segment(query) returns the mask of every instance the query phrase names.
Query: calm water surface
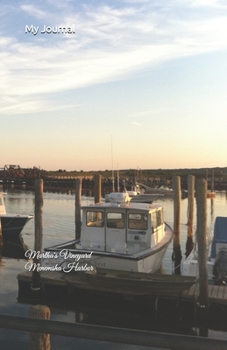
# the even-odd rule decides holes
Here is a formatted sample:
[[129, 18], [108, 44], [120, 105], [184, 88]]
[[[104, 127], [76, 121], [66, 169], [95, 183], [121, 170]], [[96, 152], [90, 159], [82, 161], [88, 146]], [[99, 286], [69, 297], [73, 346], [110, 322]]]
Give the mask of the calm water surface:
[[[75, 235], [75, 225], [74, 221], [75, 205], [75, 197], [71, 194], [49, 193], [44, 193], [43, 222], [43, 247], [45, 247], [73, 239]], [[18, 289], [17, 274], [24, 271], [25, 261], [22, 259], [16, 259], [3, 256], [0, 262], [0, 313], [3, 314], [27, 316], [30, 305], [22, 304], [17, 301]], [[52, 350], [62, 349], [67, 350], [76, 348], [77, 350], [96, 349], [110, 350], [114, 349], [118, 350], [123, 349], [140, 349], [137, 346], [133, 346], [83, 340], [52, 336], [51, 338]], [[5, 202], [7, 213], [30, 214], [34, 214], [34, 193], [27, 191], [20, 191], [9, 189], [5, 198]], [[28, 349], [28, 334], [24, 332], [0, 329], [0, 348], [17, 349], [23, 350]], [[207, 201], [208, 227], [212, 228], [216, 216], [227, 216], [227, 201], [226, 192], [217, 193], [215, 199]], [[181, 242], [182, 254], [184, 257], [187, 228], [186, 224], [187, 220], [187, 198], [181, 201], [182, 206], [181, 213]], [[58, 310], [53, 309], [51, 319], [68, 322], [75, 322], [75, 312], [64, 310], [59, 306]], [[25, 227], [22, 234], [24, 243], [30, 248], [34, 249], [34, 220], [31, 220]], [[167, 199], [158, 200], [158, 202], [164, 205], [165, 221], [172, 226], [173, 222], [173, 204], [172, 199]], [[184, 330], [175, 328], [165, 323], [164, 329], [157, 319], [154, 323], [156, 325], [152, 330], [152, 320], [149, 326], [149, 330], [178, 333], [184, 333]], [[172, 256], [172, 246], [171, 244], [164, 259], [163, 265], [164, 271], [171, 274], [173, 267], [171, 256]], [[222, 331], [215, 331], [211, 329], [208, 336], [212, 338], [227, 339], [227, 333]], [[83, 204], [87, 204], [92, 202], [93, 198], [82, 197]], [[122, 322], [121, 316], [118, 323], [117, 317], [114, 321], [114, 325], [121, 326]], [[103, 324], [111, 324], [110, 320], [106, 314]], [[130, 328], [132, 323], [125, 321], [124, 326]], [[190, 329], [190, 334], [197, 334], [197, 329]], [[160, 325], [157, 330], [157, 323]]]

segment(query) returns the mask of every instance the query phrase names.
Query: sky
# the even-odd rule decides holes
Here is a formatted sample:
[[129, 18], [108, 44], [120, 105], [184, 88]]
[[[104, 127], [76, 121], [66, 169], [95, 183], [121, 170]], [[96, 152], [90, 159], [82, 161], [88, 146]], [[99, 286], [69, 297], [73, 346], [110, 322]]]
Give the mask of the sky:
[[29, 0], [9, 0], [0, 4], [0, 77], [1, 167], [7, 164], [19, 165], [23, 168], [36, 167], [47, 170], [64, 169], [68, 171], [119, 169], [160, 169], [218, 167], [226, 167], [227, 132], [227, 0], [105, 0], [101, 1], [85, 0]]

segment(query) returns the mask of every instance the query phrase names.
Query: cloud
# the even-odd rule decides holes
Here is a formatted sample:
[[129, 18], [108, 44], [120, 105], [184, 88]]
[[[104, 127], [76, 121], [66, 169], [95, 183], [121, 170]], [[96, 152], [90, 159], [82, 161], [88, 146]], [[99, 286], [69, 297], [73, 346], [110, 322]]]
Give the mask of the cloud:
[[131, 123], [137, 126], [142, 126], [142, 124], [137, 122], [133, 122]]
[[[17, 36], [16, 32], [12, 33], [2, 31], [0, 42], [2, 49], [0, 56], [1, 73], [0, 86], [3, 95], [21, 102], [15, 102], [14, 107], [6, 102], [0, 107], [2, 112], [13, 113], [17, 110], [26, 112], [49, 108], [44, 95], [122, 79], [144, 68], [152, 68], [156, 65], [166, 61], [192, 55], [196, 55], [227, 48], [227, 14], [212, 11], [203, 16], [201, 12], [190, 11], [197, 3], [201, 6], [213, 7], [221, 6], [220, 1], [210, 0], [188, 0], [183, 5], [181, 1], [169, 1], [167, 5], [163, 6], [164, 2], [156, 2], [134, 1], [117, 8], [105, 5], [101, 5], [94, 7], [86, 4], [78, 8], [73, 8], [73, 3], [66, 7], [60, 9], [48, 1], [49, 9], [43, 10], [37, 3], [22, 5], [20, 8], [23, 14], [39, 19], [42, 23], [47, 25], [66, 24], [75, 26], [76, 34], [70, 35], [59, 34], [41, 35], [34, 36], [30, 33]], [[44, 103], [36, 104], [42, 95]], [[28, 97], [39, 95], [38, 99]], [[10, 16], [18, 15], [17, 11]], [[25, 95], [27, 100], [22, 100]]]
[[124, 0], [125, 3], [137, 4], [146, 3], [147, 3], [151, 0]]
[[6, 115], [18, 115], [23, 114], [43, 112], [43, 111], [48, 112], [58, 111], [68, 109], [75, 109], [79, 107], [79, 104], [75, 103], [69, 102], [68, 101], [61, 105], [61, 101], [52, 101], [47, 99], [49, 98], [44, 97], [29, 99], [29, 97], [25, 96], [19, 98], [4, 96], [0, 100], [0, 113]]
[[45, 19], [47, 17], [47, 13], [41, 10], [34, 5], [30, 4], [28, 5], [22, 5], [20, 6], [21, 10], [22, 10], [28, 14], [36, 18], [41, 19]]
[[139, 112], [132, 114], [129, 115], [129, 117], [133, 118], [150, 117], [151, 115], [155, 115], [160, 114], [158, 115], [165, 113], [165, 114], [171, 111], [169, 110], [171, 109], [163, 108], [159, 108], [157, 109], [147, 110], [143, 110]]
[[12, 44], [14, 41], [14, 39], [10, 37], [0, 37], [0, 47], [2, 48], [4, 47], [8, 48], [8, 46]]
[[225, 5], [222, 1], [216, 0], [188, 0], [187, 2], [190, 6], [198, 8], [201, 7], [212, 7], [219, 8], [226, 7], [226, 3]]

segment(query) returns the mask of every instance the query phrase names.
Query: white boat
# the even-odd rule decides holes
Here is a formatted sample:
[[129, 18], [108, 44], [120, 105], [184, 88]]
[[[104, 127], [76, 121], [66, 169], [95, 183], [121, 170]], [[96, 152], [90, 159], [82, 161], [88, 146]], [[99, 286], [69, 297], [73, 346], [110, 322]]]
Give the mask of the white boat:
[[[145, 190], [141, 189], [139, 185], [138, 184], [134, 185], [126, 186], [124, 183], [124, 187], [125, 187], [123, 194], [124, 193], [126, 194], [123, 196], [128, 196], [130, 201], [133, 202], [147, 203], [151, 203], [158, 199], [158, 197], [164, 196], [162, 195], [164, 194], [150, 193], [146, 193], [145, 195]], [[110, 195], [111, 194], [106, 194], [105, 197], [105, 201], [108, 202], [112, 201], [113, 200]], [[111, 195], [113, 194], [114, 193], [113, 191]], [[118, 193], [120, 192], [115, 192]]]
[[0, 193], [0, 216], [2, 232], [3, 239], [6, 239], [14, 237], [19, 236], [27, 222], [34, 217], [32, 216], [34, 215], [27, 215], [11, 214], [7, 214], [6, 211], [4, 201], [4, 192]]
[[[157, 196], [172, 197], [174, 196], [174, 191], [173, 189], [168, 187], [169, 186], [162, 186], [155, 188], [157, 187], [152, 188], [144, 184], [136, 182], [137, 186], [140, 186], [141, 190], [144, 187], [143, 193], [146, 194], [156, 194]], [[182, 189], [181, 192], [181, 198], [183, 199], [187, 197], [187, 191], [186, 191]]]
[[[140, 194], [134, 191], [128, 191], [126, 192], [121, 192], [123, 193], [128, 197], [131, 202], [150, 203], [150, 205], [153, 201], [157, 200], [160, 195], [156, 194]], [[105, 202], [110, 202], [113, 200], [110, 195], [111, 194], [106, 194], [105, 197]], [[116, 193], [118, 193], [117, 191]]]
[[173, 232], [169, 225], [164, 222], [163, 209], [162, 205], [131, 202], [130, 198], [127, 193], [114, 192], [109, 195], [110, 201], [82, 207], [82, 214], [81, 236], [79, 240], [75, 240], [47, 248], [45, 248], [45, 255], [43, 261], [43, 266], [49, 266], [57, 263], [67, 269], [67, 266], [82, 267], [85, 266], [95, 268], [100, 268], [114, 270], [150, 273], [154, 273], [161, 268], [164, 255], [173, 237]]
[[[227, 285], [227, 217], [216, 217], [214, 228], [214, 232], [212, 236], [209, 233], [207, 240], [207, 252], [208, 258], [207, 262], [208, 280], [214, 280], [215, 284], [220, 284]], [[182, 267], [181, 274], [185, 276], [194, 276], [199, 277], [198, 255], [197, 244], [196, 244], [192, 251], [185, 261], [183, 262]]]

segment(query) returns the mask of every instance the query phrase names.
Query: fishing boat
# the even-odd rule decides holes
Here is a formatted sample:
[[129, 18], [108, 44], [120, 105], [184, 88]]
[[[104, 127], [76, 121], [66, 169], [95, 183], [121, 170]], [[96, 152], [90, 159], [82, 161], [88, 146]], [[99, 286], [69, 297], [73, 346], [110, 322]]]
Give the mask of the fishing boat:
[[[167, 186], [162, 185], [162, 186], [155, 188], [157, 187], [150, 187], [144, 184], [140, 183], [137, 182], [136, 185], [139, 186], [140, 186], [142, 192], [143, 189], [143, 194], [155, 194], [156, 196], [171, 197], [171, 198], [174, 197], [174, 190], [171, 188]], [[187, 197], [188, 195], [187, 191], [182, 189], [181, 192], [181, 198], [183, 199]]]
[[[131, 202], [150, 203], [149, 204], [157, 200], [158, 198], [159, 197], [163, 195], [155, 194], [146, 194], [142, 193], [132, 190], [127, 190], [123, 192], [123, 193], [127, 194], [130, 199]], [[105, 202], [111, 202], [112, 200], [111, 195], [109, 194], [105, 194]]]
[[33, 218], [33, 215], [10, 214], [7, 214], [6, 211], [4, 201], [4, 192], [0, 193], [0, 216], [2, 232], [3, 239], [7, 239], [18, 236], [20, 235], [24, 227], [27, 223], [27, 222]]
[[56, 263], [66, 269], [70, 266], [77, 271], [83, 269], [87, 270], [95, 268], [123, 271], [149, 273], [154, 273], [160, 269], [167, 248], [173, 237], [173, 230], [168, 224], [164, 222], [163, 207], [157, 204], [153, 204], [133, 202], [127, 192], [114, 192], [109, 195], [109, 202], [103, 202], [89, 205], [82, 208], [82, 222], [80, 239], [74, 240], [47, 248], [45, 248], [46, 255], [42, 262], [46, 266]]
[[214, 191], [207, 191], [207, 198], [215, 198], [216, 195]]
[[[213, 234], [208, 234], [207, 241], [207, 254], [208, 258], [207, 261], [207, 265], [208, 279], [218, 285], [227, 285], [227, 217], [216, 217], [214, 226], [214, 230]], [[199, 277], [198, 254], [197, 243], [190, 254], [187, 259], [183, 262], [181, 271], [182, 275], [187, 276], [195, 276]]]

